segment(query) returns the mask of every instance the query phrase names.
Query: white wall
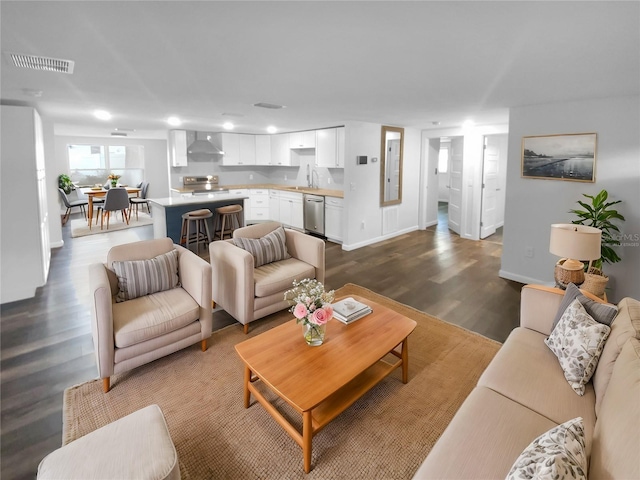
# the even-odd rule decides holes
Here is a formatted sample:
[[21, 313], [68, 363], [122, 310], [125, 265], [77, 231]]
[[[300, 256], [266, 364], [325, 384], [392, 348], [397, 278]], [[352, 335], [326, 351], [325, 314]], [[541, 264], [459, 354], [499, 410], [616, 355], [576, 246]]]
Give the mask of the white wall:
[[[575, 218], [568, 210], [578, 207], [577, 200], [583, 200], [582, 193], [593, 195], [605, 188], [613, 200], [623, 200], [617, 207], [627, 220], [620, 225], [621, 232], [628, 237], [622, 241], [626, 245], [616, 248], [623, 261], [613, 265], [604, 264], [604, 273], [610, 276], [607, 295], [615, 303], [625, 296], [640, 297], [640, 96], [632, 96], [512, 108], [510, 114], [506, 202], [501, 277], [527, 283], [553, 283], [554, 264], [559, 259], [548, 252], [551, 223], [568, 223]], [[521, 178], [521, 140], [522, 136], [597, 132], [596, 183], [591, 183]], [[526, 247], [534, 248], [534, 258], [525, 257]]]
[[[374, 243], [418, 228], [419, 184], [420, 178], [421, 136], [418, 130], [405, 128], [403, 158], [403, 198], [401, 204], [388, 207], [380, 208], [380, 172], [381, 124], [358, 122], [348, 122], [346, 126], [344, 196], [345, 200], [343, 249], [350, 250]], [[393, 213], [397, 221], [393, 232], [383, 232], [383, 215]], [[356, 156], [368, 156], [367, 165], [356, 165]], [[372, 163], [374, 157], [379, 160]]]

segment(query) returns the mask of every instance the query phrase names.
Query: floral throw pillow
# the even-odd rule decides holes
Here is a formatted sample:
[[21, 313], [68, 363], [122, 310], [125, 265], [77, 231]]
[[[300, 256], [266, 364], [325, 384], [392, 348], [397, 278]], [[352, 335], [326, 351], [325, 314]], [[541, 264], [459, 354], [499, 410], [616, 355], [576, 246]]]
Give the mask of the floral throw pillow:
[[515, 462], [507, 476], [507, 480], [526, 479], [586, 479], [587, 461], [585, 450], [584, 429], [582, 417], [577, 417], [549, 430], [534, 440], [522, 453]]
[[609, 326], [596, 322], [586, 311], [577, 298], [567, 308], [549, 337], [544, 342], [558, 358], [566, 379], [575, 392], [581, 397], [584, 393], [586, 384], [591, 378], [596, 368], [606, 340], [611, 330]]

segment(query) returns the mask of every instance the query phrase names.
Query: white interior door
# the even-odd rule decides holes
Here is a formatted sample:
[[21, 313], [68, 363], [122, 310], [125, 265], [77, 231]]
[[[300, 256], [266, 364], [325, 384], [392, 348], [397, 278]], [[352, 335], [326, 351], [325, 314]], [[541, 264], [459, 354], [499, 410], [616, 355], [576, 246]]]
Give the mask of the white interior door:
[[480, 238], [486, 238], [496, 232], [497, 214], [497, 194], [499, 187], [499, 180], [498, 176], [499, 170], [500, 144], [498, 140], [489, 136], [484, 136], [483, 171], [482, 200], [480, 234]]
[[451, 230], [460, 235], [461, 227], [462, 186], [463, 179], [462, 175], [463, 171], [463, 137], [455, 137], [451, 139], [449, 163], [449, 173], [450, 181], [448, 215], [448, 225]]

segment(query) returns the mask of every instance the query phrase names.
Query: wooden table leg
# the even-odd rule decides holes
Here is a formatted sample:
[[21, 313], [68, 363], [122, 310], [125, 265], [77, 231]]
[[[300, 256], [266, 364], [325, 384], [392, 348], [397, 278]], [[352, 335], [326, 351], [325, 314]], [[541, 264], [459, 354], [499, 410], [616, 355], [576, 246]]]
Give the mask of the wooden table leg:
[[311, 469], [312, 438], [313, 434], [312, 428], [312, 416], [311, 411], [304, 411], [303, 414], [303, 442], [302, 449], [303, 447], [304, 469], [305, 473], [309, 473]]
[[92, 226], [93, 210], [93, 195], [88, 195], [88, 223], [90, 230]]
[[249, 385], [251, 378], [251, 371], [249, 367], [245, 365], [244, 376], [244, 404], [245, 408], [249, 408], [251, 395], [249, 389]]
[[408, 337], [403, 340], [401, 349], [402, 365], [402, 381], [404, 384], [408, 383]]

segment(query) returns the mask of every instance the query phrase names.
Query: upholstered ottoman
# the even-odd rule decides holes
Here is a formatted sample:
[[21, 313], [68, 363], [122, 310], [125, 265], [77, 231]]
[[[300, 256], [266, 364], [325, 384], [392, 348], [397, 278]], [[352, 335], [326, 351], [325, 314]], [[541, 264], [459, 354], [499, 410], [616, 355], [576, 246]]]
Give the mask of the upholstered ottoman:
[[96, 430], [54, 451], [43, 459], [38, 468], [37, 479], [76, 479], [80, 480], [99, 479], [157, 479], [180, 480], [180, 474], [177, 454], [169, 433], [164, 417], [158, 405], [151, 405]]

